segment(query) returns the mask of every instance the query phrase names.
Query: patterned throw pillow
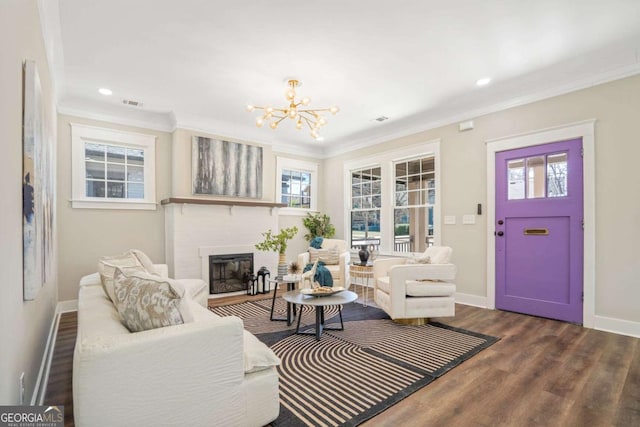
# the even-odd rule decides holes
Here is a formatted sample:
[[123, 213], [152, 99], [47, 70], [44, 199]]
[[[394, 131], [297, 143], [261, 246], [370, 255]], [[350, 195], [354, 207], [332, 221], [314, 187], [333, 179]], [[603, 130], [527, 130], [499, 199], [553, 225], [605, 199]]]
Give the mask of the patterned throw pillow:
[[170, 279], [164, 279], [145, 273], [135, 273], [128, 276], [117, 267], [114, 278], [115, 300], [116, 308], [122, 319], [122, 323], [132, 332], [136, 332], [168, 326], [182, 324], [193, 320], [193, 316], [189, 310], [184, 288], [177, 282]]
[[117, 267], [125, 274], [130, 274], [136, 272], [146, 272], [145, 268], [140, 262], [137, 257], [132, 254], [130, 250], [120, 255], [108, 257], [102, 257], [98, 263], [98, 272], [99, 270], [102, 285], [105, 292], [114, 304], [115, 303], [114, 278]]
[[313, 264], [314, 263], [318, 260], [323, 257], [325, 258], [329, 256], [328, 255], [329, 251], [326, 249], [317, 249], [310, 247], [309, 246], [308, 252], [309, 250], [310, 258], [309, 263]]
[[327, 254], [325, 255], [321, 255], [320, 257], [320, 261], [322, 261], [327, 265], [335, 265], [339, 264], [340, 258], [340, 253], [337, 245], [335, 245], [327, 250]]
[[139, 250], [135, 249], [131, 249], [129, 252], [134, 255], [142, 266], [143, 266], [147, 273], [160, 276], [159, 275], [154, 266], [150, 258], [143, 252]]

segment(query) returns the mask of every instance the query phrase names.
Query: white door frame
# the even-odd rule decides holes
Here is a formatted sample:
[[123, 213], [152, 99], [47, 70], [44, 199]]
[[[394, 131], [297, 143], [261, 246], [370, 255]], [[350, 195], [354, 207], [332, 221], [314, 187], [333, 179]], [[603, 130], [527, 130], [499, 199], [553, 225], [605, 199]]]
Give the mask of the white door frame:
[[486, 281], [487, 285], [487, 306], [491, 309], [495, 309], [495, 226], [495, 156], [497, 152], [582, 137], [583, 143], [583, 186], [584, 198], [583, 202], [584, 228], [584, 277], [583, 289], [584, 293], [583, 308], [583, 326], [593, 329], [595, 322], [595, 279], [596, 275], [595, 254], [595, 146], [595, 119], [583, 121], [496, 139], [485, 141], [487, 149], [487, 273]]

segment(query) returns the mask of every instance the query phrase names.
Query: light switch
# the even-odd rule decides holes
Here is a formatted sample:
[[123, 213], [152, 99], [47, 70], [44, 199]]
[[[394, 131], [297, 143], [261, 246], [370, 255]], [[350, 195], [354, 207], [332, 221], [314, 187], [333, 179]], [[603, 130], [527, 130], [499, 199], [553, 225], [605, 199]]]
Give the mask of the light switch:
[[456, 223], [456, 216], [449, 216], [445, 215], [444, 218], [444, 224], [447, 225], [455, 225]]
[[470, 215], [463, 215], [463, 216], [462, 220], [463, 224], [475, 224], [476, 222], [476, 216], [472, 214], [468, 214]]

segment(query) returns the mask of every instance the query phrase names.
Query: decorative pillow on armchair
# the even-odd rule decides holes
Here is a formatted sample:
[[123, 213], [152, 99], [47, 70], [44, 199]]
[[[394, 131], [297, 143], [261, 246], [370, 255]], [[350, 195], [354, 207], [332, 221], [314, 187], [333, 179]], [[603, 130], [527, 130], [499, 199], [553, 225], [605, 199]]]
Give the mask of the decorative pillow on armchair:
[[313, 264], [317, 259], [323, 262], [327, 265], [335, 265], [339, 264], [339, 259], [340, 253], [337, 245], [331, 248], [325, 249], [316, 249], [312, 247], [308, 249], [310, 256], [309, 263]]
[[179, 282], [170, 279], [162, 278], [144, 273], [135, 273], [128, 276], [117, 267], [114, 278], [115, 304], [125, 326], [132, 332], [136, 332], [168, 326], [182, 324], [194, 320], [185, 297], [185, 290]]

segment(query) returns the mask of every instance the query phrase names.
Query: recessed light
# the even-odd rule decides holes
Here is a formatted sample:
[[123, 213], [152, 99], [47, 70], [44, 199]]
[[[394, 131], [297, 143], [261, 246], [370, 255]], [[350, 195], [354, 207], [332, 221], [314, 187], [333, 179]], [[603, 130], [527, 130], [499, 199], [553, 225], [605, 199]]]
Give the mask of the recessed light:
[[103, 95], [108, 96], [112, 95], [113, 91], [107, 88], [101, 88], [97, 90], [99, 91], [98, 92]]
[[491, 82], [491, 78], [487, 77], [486, 78], [482, 78], [476, 81], [476, 85], [479, 86], [484, 86], [490, 83]]

